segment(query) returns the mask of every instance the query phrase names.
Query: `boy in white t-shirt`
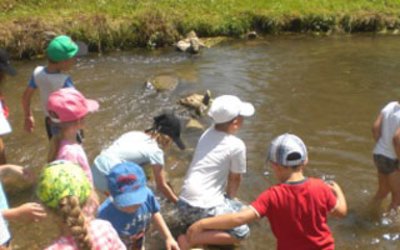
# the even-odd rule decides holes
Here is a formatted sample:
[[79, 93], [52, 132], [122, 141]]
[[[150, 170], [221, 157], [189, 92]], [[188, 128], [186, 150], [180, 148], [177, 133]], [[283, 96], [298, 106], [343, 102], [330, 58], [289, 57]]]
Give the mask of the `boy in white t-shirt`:
[[374, 202], [378, 207], [390, 192], [391, 193], [392, 199], [389, 206], [389, 210], [397, 208], [400, 204], [400, 173], [399, 169], [400, 149], [400, 105], [396, 100], [387, 104], [381, 111], [375, 121], [372, 129], [373, 137], [376, 143], [373, 152], [374, 162], [377, 168], [378, 174], [378, 189], [374, 197]]
[[69, 36], [63, 35], [59, 35], [50, 41], [50, 42], [46, 49], [46, 53], [48, 60], [47, 67], [39, 66], [34, 69], [31, 79], [23, 94], [22, 100], [22, 104], [25, 117], [24, 122], [25, 130], [30, 133], [34, 130], [35, 122], [31, 108], [31, 100], [36, 90], [39, 88], [41, 104], [45, 117], [46, 131], [49, 139], [51, 139], [52, 135], [57, 133], [58, 129], [56, 125], [51, 122], [46, 106], [49, 95], [53, 92], [62, 88], [75, 87], [69, 75], [68, 75], [63, 72], [70, 70], [75, 65], [77, 56], [83, 55], [88, 52], [72, 40]]
[[[241, 128], [244, 118], [254, 114], [254, 108], [252, 104], [246, 102], [242, 102], [238, 97], [230, 95], [223, 95], [215, 99], [208, 114], [214, 120], [214, 125], [205, 131], [199, 139], [193, 158], [184, 180], [178, 203], [179, 214], [186, 225], [189, 225], [200, 219], [207, 217], [211, 217], [222, 214], [235, 212], [241, 209], [242, 205], [240, 202], [234, 199], [241, 182], [241, 175], [246, 172], [246, 148], [244, 142], [234, 135]], [[247, 225], [243, 225], [226, 231], [211, 231], [204, 234], [196, 235], [189, 240], [185, 235], [181, 235], [178, 240], [181, 248], [186, 249], [188, 245], [192, 246], [197, 245], [225, 245], [234, 244], [249, 235], [249, 229]]]

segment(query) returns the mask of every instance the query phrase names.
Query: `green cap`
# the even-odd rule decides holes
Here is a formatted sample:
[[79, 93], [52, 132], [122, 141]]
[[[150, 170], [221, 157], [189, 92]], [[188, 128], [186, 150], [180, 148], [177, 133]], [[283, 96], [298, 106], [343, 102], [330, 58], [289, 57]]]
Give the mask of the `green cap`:
[[64, 35], [60, 35], [60, 36], [55, 37], [49, 44], [46, 50], [47, 51], [47, 55], [49, 59], [55, 62], [58, 62], [67, 60], [76, 56], [79, 50], [79, 48], [77, 44], [68, 36]]
[[68, 161], [58, 160], [59, 161], [54, 161], [46, 165], [42, 171], [37, 185], [36, 194], [42, 203], [52, 208], [57, 208], [60, 200], [65, 197], [70, 196], [75, 196], [79, 198], [80, 204], [83, 204], [88, 198], [91, 192], [91, 186], [87, 177], [81, 167]]

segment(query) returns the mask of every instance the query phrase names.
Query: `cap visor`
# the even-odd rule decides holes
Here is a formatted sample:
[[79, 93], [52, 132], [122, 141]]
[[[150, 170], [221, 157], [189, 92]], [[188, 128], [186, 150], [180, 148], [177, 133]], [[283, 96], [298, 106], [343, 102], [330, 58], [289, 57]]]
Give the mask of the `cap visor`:
[[255, 110], [254, 106], [250, 103], [246, 102], [242, 102], [240, 109], [240, 113], [238, 113], [242, 116], [247, 116], [245, 117], [252, 116], [254, 114]]
[[97, 101], [89, 99], [86, 100], [88, 111], [90, 112], [94, 112], [98, 111], [99, 107], [99, 103]]
[[180, 138], [178, 137], [174, 138], [173, 139], [174, 143], [180, 148], [178, 149], [184, 150], [186, 148], [184, 144]]
[[113, 197], [114, 203], [116, 206], [121, 207], [125, 207], [134, 205], [141, 204], [146, 201], [150, 191], [145, 185], [137, 190], [122, 194], [119, 195], [115, 197]]
[[88, 54], [88, 45], [85, 43], [81, 41], [77, 41], [74, 43], [76, 43], [78, 47], [78, 51], [75, 56], [79, 57], [80, 56], [84, 56]]
[[12, 66], [8, 65], [0, 65], [0, 69], [4, 72], [9, 75], [14, 76], [18, 73], [16, 71]]

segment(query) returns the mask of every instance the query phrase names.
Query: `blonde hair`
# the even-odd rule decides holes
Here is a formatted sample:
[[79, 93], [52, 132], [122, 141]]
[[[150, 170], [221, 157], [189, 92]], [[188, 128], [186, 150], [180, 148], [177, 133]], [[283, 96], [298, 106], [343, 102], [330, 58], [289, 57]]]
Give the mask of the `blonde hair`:
[[92, 250], [92, 243], [89, 236], [86, 222], [79, 203], [79, 198], [75, 196], [68, 196], [63, 198], [59, 202], [59, 213], [61, 214], [63, 221], [68, 227], [76, 243], [81, 250]]

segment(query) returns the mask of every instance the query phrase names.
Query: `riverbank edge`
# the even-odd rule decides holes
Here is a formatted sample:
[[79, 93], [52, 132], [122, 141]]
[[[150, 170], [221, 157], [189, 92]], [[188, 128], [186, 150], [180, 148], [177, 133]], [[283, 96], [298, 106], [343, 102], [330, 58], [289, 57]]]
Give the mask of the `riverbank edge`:
[[368, 32], [373, 33], [398, 35], [400, 28], [400, 15], [392, 14], [385, 14], [368, 11], [349, 14], [329, 14], [283, 15], [279, 17], [250, 13], [244, 13], [238, 16], [227, 25], [217, 26], [204, 22], [187, 24], [184, 20], [177, 20], [167, 17], [164, 13], [155, 10], [133, 18], [113, 18], [104, 14], [82, 15], [50, 21], [45, 18], [21, 18], [13, 20], [3, 21], [0, 25], [0, 46], [6, 48], [15, 59], [30, 59], [42, 56], [47, 43], [55, 34], [67, 34], [78, 40], [85, 42], [91, 52], [100, 52], [120, 50], [127, 50], [135, 48], [147, 48], [152, 49], [160, 47], [171, 46], [186, 35], [189, 31], [194, 30], [200, 38], [206, 38], [206, 45], [210, 47], [231, 38], [246, 38], [247, 32], [254, 31], [261, 35], [278, 35], [286, 33], [307, 33], [315, 35], [348, 34]]

